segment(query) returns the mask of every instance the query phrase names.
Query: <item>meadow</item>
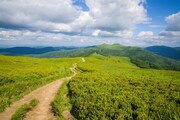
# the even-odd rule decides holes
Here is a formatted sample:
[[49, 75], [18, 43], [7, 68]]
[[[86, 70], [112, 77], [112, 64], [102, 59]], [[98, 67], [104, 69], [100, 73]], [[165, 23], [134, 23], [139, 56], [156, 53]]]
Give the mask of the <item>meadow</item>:
[[[4, 111], [7, 107], [27, 94], [36, 89], [55, 80], [63, 77], [72, 75], [72, 73], [69, 69], [73, 63], [77, 63], [77, 67], [78, 75], [71, 80], [66, 82], [61, 86], [53, 103], [52, 104], [52, 111], [54, 112], [58, 119], [63, 119], [62, 111], [70, 110], [74, 117], [79, 120], [96, 120], [100, 119], [105, 120], [146, 120], [150, 119], [157, 120], [180, 120], [180, 72], [167, 70], [159, 70], [143, 68], [138, 68], [135, 64], [131, 63], [131, 59], [127, 57], [123, 57], [103, 56], [95, 53], [85, 58], [86, 62], [82, 62], [81, 58], [46, 58], [40, 59], [36, 58], [24, 57], [0, 56], [0, 112]], [[21, 112], [25, 108], [18, 110]]]
[[41, 59], [25, 57], [0, 56], [0, 112], [4, 111], [9, 105], [23, 97], [25, 95], [38, 88], [55, 80], [66, 76], [70, 76], [72, 73], [69, 68], [71, 67], [74, 62], [79, 60], [81, 60], [76, 58], [46, 59]]
[[85, 63], [78, 64], [78, 68], [80, 72], [77, 77], [70, 81], [68, 85], [69, 90], [70, 102], [72, 104], [72, 108], [71, 113], [79, 120], [99, 120], [97, 119], [106, 120], [146, 120], [150, 119], [157, 120], [180, 120], [180, 81], [180, 72], [163, 70], [147, 69], [138, 68], [130, 62], [130, 59], [126, 57], [105, 57], [94, 53], [91, 57], [87, 57]]

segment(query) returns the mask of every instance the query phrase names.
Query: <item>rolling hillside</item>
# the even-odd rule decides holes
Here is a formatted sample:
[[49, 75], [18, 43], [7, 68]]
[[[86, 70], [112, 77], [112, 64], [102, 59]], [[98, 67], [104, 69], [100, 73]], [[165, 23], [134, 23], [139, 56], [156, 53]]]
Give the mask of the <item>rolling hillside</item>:
[[[179, 53], [180, 52], [173, 52], [175, 51], [173, 50], [178, 51], [178, 48], [172, 50], [171, 48], [163, 47], [153, 47], [147, 48], [145, 49], [137, 47], [130, 47], [124, 46], [117, 44], [110, 45], [106, 44], [104, 44], [97, 46], [93, 46], [81, 48], [69, 47], [57, 47], [59, 48], [54, 47], [40, 48], [36, 48], [18, 47], [14, 48], [0, 49], [0, 53], [2, 54], [11, 55], [20, 55], [33, 57], [42, 58], [50, 58], [69, 57], [84, 57], [89, 56], [94, 53], [105, 56], [116, 56], [129, 57], [133, 63], [137, 65], [138, 67], [145, 68], [165, 69], [174, 70], [180, 70], [180, 61], [168, 58], [167, 57], [173, 57], [178, 59]], [[149, 51], [150, 49], [154, 50], [155, 53]], [[157, 55], [156, 51], [160, 51], [161, 52], [157, 53], [162, 55]], [[162, 57], [165, 56], [167, 56], [166, 57]]]
[[52, 52], [48, 52], [43, 54], [33, 55], [28, 55], [32, 57], [45, 58], [52, 58], [67, 57], [75, 57], [88, 56], [96, 51], [96, 49], [94, 48], [77, 48], [79, 49], [67, 50], [61, 50]]
[[180, 62], [172, 59], [167, 59], [169, 58], [162, 57], [151, 52], [150, 52], [138, 47], [127, 47], [116, 44], [112, 45], [104, 45], [98, 46], [98, 51], [97, 53], [102, 55], [109, 56], [122, 56], [131, 58], [131, 61], [138, 66], [144, 68], [150, 68], [163, 69], [180, 70]]
[[110, 45], [106, 44], [102, 44], [102, 45], [90, 48], [82, 48], [71, 50], [63, 50], [51, 52], [46, 53], [42, 54], [35, 55], [31, 55], [32, 57], [49, 58], [68, 57], [87, 56], [91, 55], [91, 54], [96, 52], [97, 53], [104, 56], [118, 56], [129, 57], [133, 63], [142, 68], [148, 68], [165, 69], [176, 70], [180, 70], [180, 61], [178, 61], [171, 59], [166, 58], [153, 53], [138, 47], [128, 47], [117, 44]]

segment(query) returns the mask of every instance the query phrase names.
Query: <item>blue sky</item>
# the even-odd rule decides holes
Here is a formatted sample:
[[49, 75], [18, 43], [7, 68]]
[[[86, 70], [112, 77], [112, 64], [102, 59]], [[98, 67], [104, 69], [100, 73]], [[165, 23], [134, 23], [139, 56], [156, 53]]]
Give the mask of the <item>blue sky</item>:
[[104, 43], [108, 43], [110, 44], [117, 43], [128, 46], [138, 46], [142, 47], [156, 45], [163, 45], [176, 47], [180, 45], [180, 0], [108, 0], [71, 0], [33, 0], [29, 1], [15, 0], [9, 1], [0, 1], [0, 47], [11, 46], [81, 46], [96, 45]]
[[180, 0], [147, 0], [147, 3], [145, 7], [146, 7], [148, 15], [151, 20], [151, 24], [156, 25], [160, 25], [163, 27], [156, 28], [158, 27], [154, 28], [150, 27], [147, 25], [139, 25], [139, 31], [144, 30], [150, 30], [154, 31], [155, 34], [157, 34], [163, 30], [167, 23], [166, 24], [165, 17], [166, 17], [172, 14], [177, 13], [180, 11]]
[[89, 11], [89, 7], [86, 5], [85, 0], [72, 0], [73, 4], [73, 5], [78, 6], [84, 11]]
[[147, 4], [146, 6], [148, 13], [149, 17], [151, 17], [153, 22], [156, 24], [166, 24], [166, 22], [164, 20], [165, 17], [178, 12], [180, 11], [180, 0], [147, 0]]

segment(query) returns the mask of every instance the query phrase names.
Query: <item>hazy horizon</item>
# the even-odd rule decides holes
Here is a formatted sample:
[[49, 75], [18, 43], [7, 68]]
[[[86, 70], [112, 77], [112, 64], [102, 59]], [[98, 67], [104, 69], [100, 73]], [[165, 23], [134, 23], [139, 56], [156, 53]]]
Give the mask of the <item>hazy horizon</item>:
[[[35, 46], [25, 45], [9, 46], [0, 46], [0, 48], [7, 48], [22, 47], [36, 48], [40, 48], [53, 47], [58, 47], [56, 48], [61, 47], [65, 47], [69, 48], [74, 47], [74, 48], [83, 47], [89, 47], [98, 46], [104, 44], [105, 44], [107, 43], [101, 43], [103, 44], [92, 45], [81, 45], [77, 46], [79, 45], [73, 46], [74, 45], [70, 46], [72, 45], [67, 46], [69, 45], [64, 45], [60, 46], [62, 45], [58, 46], [47, 46], [49, 45], [45, 46], [37, 46], [39, 45]], [[150, 46], [129, 46], [131, 47], [138, 47], [143, 48], [157, 46], [162, 46], [167, 47], [176, 48], [180, 47], [180, 46], [176, 46], [172, 47], [174, 46], [160, 45], [152, 45]], [[117, 44], [122, 45], [118, 43], [114, 43], [110, 44], [107, 45], [110, 45]], [[123, 45], [124, 46], [128, 47], [128, 45]]]

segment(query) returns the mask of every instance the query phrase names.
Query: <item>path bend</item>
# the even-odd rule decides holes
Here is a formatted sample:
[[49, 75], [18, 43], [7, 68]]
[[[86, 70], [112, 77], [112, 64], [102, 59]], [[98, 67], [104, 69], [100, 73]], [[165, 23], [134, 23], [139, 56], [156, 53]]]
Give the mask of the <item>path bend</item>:
[[64, 81], [69, 80], [75, 76], [76, 76], [77, 73], [75, 69], [76, 68], [76, 64], [73, 64], [73, 67], [69, 69], [73, 72], [73, 75], [68, 77], [62, 78], [53, 82], [50, 83], [33, 91], [27, 95], [25, 96], [21, 99], [15, 102], [8, 108], [4, 111], [5, 112], [0, 113], [0, 120], [10, 120], [12, 116], [16, 110], [18, 108], [22, 105], [28, 103], [33, 99], [37, 99], [39, 100], [39, 104], [31, 111], [27, 113], [25, 118], [23, 119], [26, 120], [55, 120], [55, 116], [53, 114], [51, 110], [51, 104], [53, 101], [56, 95], [59, 88], [62, 84]]

